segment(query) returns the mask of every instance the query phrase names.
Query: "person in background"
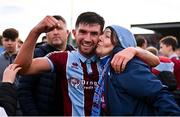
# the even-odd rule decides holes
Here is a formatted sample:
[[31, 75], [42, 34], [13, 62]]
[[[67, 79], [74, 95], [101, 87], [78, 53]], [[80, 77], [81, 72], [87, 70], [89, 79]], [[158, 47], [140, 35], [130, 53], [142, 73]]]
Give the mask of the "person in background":
[[2, 36], [0, 34], [0, 55], [4, 50], [4, 48], [2, 44]]
[[148, 44], [147, 45], [147, 40], [142, 36], [137, 36], [136, 38], [137, 46], [143, 49], [146, 49]]
[[[55, 71], [57, 75], [60, 80], [59, 85], [61, 86], [60, 90], [63, 94], [64, 110], [64, 116], [89, 116], [91, 113], [92, 104], [95, 87], [97, 86], [97, 82], [99, 78], [100, 68], [99, 64], [99, 60], [97, 57], [95, 52], [99, 38], [102, 33], [104, 26], [104, 19], [98, 14], [94, 12], [82, 12], [78, 17], [75, 24], [75, 29], [72, 31], [76, 40], [77, 46], [78, 49], [73, 51], [55, 52], [49, 54], [45, 57], [40, 57], [32, 59], [34, 48], [39, 35], [44, 32], [48, 32], [55, 28], [58, 28], [60, 25], [56, 19], [51, 16], [47, 16], [37, 25], [32, 29], [23, 45], [18, 54], [16, 58], [15, 63], [20, 65], [22, 68], [19, 72], [19, 74], [34, 74], [51, 71]], [[126, 63], [132, 57], [136, 55], [140, 56], [152, 65], [157, 65], [159, 61], [156, 56], [147, 54], [146, 51], [139, 51], [131, 48], [128, 53], [122, 56], [122, 54], [117, 54], [117, 58], [112, 61], [112, 65], [118, 72], [122, 71], [123, 67], [125, 67]], [[131, 55], [129, 58], [129, 54]], [[133, 51], [133, 53], [130, 52]], [[123, 66], [120, 65], [123, 64]]]
[[18, 52], [21, 46], [22, 46], [23, 42], [21, 39], [18, 39], [17, 44], [17, 48], [16, 46], [17, 50]]
[[[0, 66], [0, 78], [1, 78], [2, 78], [3, 74], [3, 73], [5, 69], [9, 64], [13, 63], [16, 56], [18, 52], [16, 46], [17, 48], [17, 43], [19, 35], [19, 33], [17, 29], [13, 28], [8, 28], [4, 30], [2, 34], [3, 38], [2, 39], [3, 46], [5, 50], [4, 51], [0, 56], [1, 65]], [[22, 115], [22, 114], [21, 110], [19, 106], [19, 101], [17, 105], [17, 110], [16, 115], [18, 116]], [[19, 84], [19, 77], [18, 75], [14, 83], [16, 87], [17, 88]], [[0, 80], [3, 80], [1, 79]]]
[[16, 89], [13, 83], [14, 83], [14, 80], [15, 82], [17, 72], [21, 69], [17, 64], [10, 64], [4, 71], [3, 73], [2, 82], [0, 82], [0, 108], [1, 106], [0, 115], [1, 117], [10, 116], [14, 116], [16, 115], [17, 99], [17, 94]]
[[40, 46], [47, 43], [47, 38], [48, 37], [44, 36], [41, 38], [41, 42], [36, 43], [36, 47]]
[[110, 62], [112, 58], [117, 52], [121, 51], [126, 48], [131, 47], [136, 47], [136, 42], [134, 37], [132, 33], [127, 29], [117, 25], [113, 25], [106, 27], [104, 33], [99, 37], [99, 41], [96, 50], [96, 54], [101, 57], [101, 66], [104, 68], [101, 72], [99, 81], [95, 91], [93, 102], [92, 113], [93, 116], [99, 116], [102, 110], [105, 115], [112, 116], [151, 116], [155, 115], [159, 116], [163, 115], [165, 116], [176, 115], [180, 115], [180, 107], [176, 103], [172, 95], [168, 92], [167, 87], [163, 86], [161, 82], [151, 73], [150, 67], [141, 60], [139, 58], [135, 57], [129, 61], [124, 71], [120, 73], [115, 72], [110, 66]]
[[43, 35], [42, 40], [43, 43], [47, 43], [48, 41], [46, 36], [44, 36]]
[[180, 60], [180, 48], [176, 48], [175, 53], [176, 51], [176, 53]]
[[[54, 115], [58, 116], [59, 115], [63, 115], [63, 104], [64, 103], [59, 100], [63, 97], [62, 96], [59, 85], [56, 84], [60, 82], [56, 77], [56, 73], [43, 73], [39, 74], [30, 76], [22, 76], [19, 82], [18, 94], [22, 111], [23, 111], [23, 115], [31, 115], [38, 116], [36, 115], [46, 116], [50, 116]], [[69, 50], [70, 51], [75, 49], [71, 46], [72, 45], [67, 44], [67, 39], [69, 32], [68, 28], [67, 30], [67, 25], [65, 20], [62, 16], [58, 15], [54, 15], [53, 17], [57, 20], [60, 25], [61, 26], [57, 27], [50, 31], [46, 33], [47, 42], [43, 44], [36, 46], [34, 53], [34, 58], [46, 56], [48, 53], [56, 51], [56, 52], [61, 51], [65, 51]]]
[[180, 71], [179, 73], [180, 69], [180, 62], [179, 58], [176, 53], [175, 51], [178, 45], [178, 42], [176, 37], [172, 36], [166, 36], [162, 38], [162, 40], [161, 38], [159, 43], [160, 45], [160, 51], [159, 49], [160, 54], [167, 57], [171, 59], [171, 60], [174, 64], [174, 73], [176, 77], [177, 85], [177, 89], [180, 89]]
[[[160, 62], [160, 64], [153, 68], [152, 71], [155, 75], [159, 75], [160, 72], [165, 71], [172, 72], [173, 74], [174, 68], [174, 63], [167, 57], [163, 56], [159, 56]], [[158, 56], [158, 49], [152, 46], [150, 46], [145, 49], [149, 51], [152, 53], [157, 56]]]
[[[168, 86], [168, 90], [172, 93], [178, 105], [180, 106], [180, 90], [177, 89], [177, 83], [176, 78], [174, 72], [174, 63], [167, 57], [163, 56], [159, 56], [160, 62], [160, 64], [153, 68], [152, 67], [152, 71], [156, 76], [157, 74], [158, 78], [162, 83], [164, 85]], [[158, 51], [155, 47], [149, 46], [151, 47], [148, 47], [145, 49], [151, 52], [155, 55], [158, 56]]]
[[2, 43], [5, 50], [4, 51], [0, 56], [1, 65], [0, 68], [0, 80], [2, 80], [3, 72], [8, 65], [12, 63], [13, 63], [14, 60], [17, 54], [16, 45], [17, 47], [17, 42], [19, 34], [19, 33], [16, 29], [12, 28], [7, 28], [9, 29], [5, 29], [2, 34], [3, 38], [2, 36]]

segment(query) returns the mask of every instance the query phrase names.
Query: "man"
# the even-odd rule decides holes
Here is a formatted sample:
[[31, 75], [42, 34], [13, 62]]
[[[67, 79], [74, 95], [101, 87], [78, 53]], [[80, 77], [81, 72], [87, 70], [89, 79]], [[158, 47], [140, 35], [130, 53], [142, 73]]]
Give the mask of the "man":
[[[61, 88], [57, 88], [56, 83], [58, 83], [55, 73], [43, 73], [41, 74], [30, 76], [23, 76], [19, 81], [19, 86], [18, 91], [20, 102], [21, 107], [23, 112], [23, 115], [39, 115], [44, 116], [51, 115], [63, 115], [63, 103], [58, 101], [58, 98], [61, 98], [60, 90], [58, 93], [56, 90]], [[35, 58], [44, 56], [51, 52], [56, 51], [58, 51], [73, 50], [73, 46], [67, 45], [67, 39], [69, 32], [67, 29], [66, 23], [65, 19], [62, 16], [56, 15], [52, 17], [54, 17], [58, 22], [60, 26], [55, 28], [52, 30], [46, 33], [47, 41], [47, 43], [40, 45], [38, 45], [35, 49], [34, 56]]]
[[163, 37], [160, 41], [160, 53], [165, 56], [171, 59], [171, 60], [174, 64], [174, 73], [176, 77], [177, 84], [177, 88], [180, 89], [180, 61], [175, 51], [178, 45], [178, 41], [177, 41], [176, 37], [172, 36], [167, 36]]
[[23, 41], [19, 38], [17, 42], [17, 48], [16, 46], [17, 50], [18, 52], [23, 43]]
[[[52, 71], [56, 71], [57, 75], [60, 80], [61, 90], [63, 94], [64, 108], [64, 116], [89, 116], [91, 112], [93, 98], [94, 90], [97, 84], [99, 77], [99, 69], [100, 71], [99, 61], [95, 54], [96, 46], [98, 42], [100, 36], [104, 27], [104, 20], [99, 14], [92, 12], [84, 12], [78, 16], [76, 21], [75, 30], [73, 30], [74, 37], [75, 37], [78, 49], [77, 51], [67, 52], [56, 52], [52, 53], [45, 57], [37, 58], [32, 60], [33, 53], [35, 44], [39, 35], [43, 32], [47, 32], [51, 30], [55, 27], [59, 27], [57, 20], [50, 16], [45, 17], [39, 24], [32, 29], [30, 33], [22, 47], [15, 61], [15, 63], [19, 64], [22, 68], [19, 74], [33, 74], [43, 72]], [[131, 54], [130, 52], [125, 54], [122, 52], [112, 61], [112, 65], [117, 68], [119, 73], [121, 67], [124, 67], [127, 62], [131, 58], [126, 58], [126, 56], [120, 56], [122, 55]], [[145, 55], [144, 60], [150, 57], [151, 59], [149, 63], [152, 59], [156, 61], [155, 64], [159, 62], [158, 60], [145, 52], [140, 51], [131, 49], [133, 51], [132, 58], [135, 54], [141, 57]], [[20, 58], [23, 57], [23, 59]]]
[[137, 46], [143, 49], [146, 49], [148, 44], [147, 45], [147, 40], [142, 36], [137, 36], [136, 38]]
[[[16, 29], [12, 28], [7, 28], [9, 29], [5, 29], [2, 34], [3, 38], [2, 39], [3, 46], [5, 50], [4, 51], [0, 56], [1, 65], [0, 68], [0, 79], [2, 82], [3, 73], [5, 69], [9, 64], [13, 63], [14, 60], [17, 54], [17, 48], [16, 50], [17, 45], [17, 41], [19, 36], [19, 32]], [[19, 103], [18, 102], [16, 115], [22, 115], [22, 113], [19, 107]], [[18, 87], [19, 81], [18, 82], [19, 78], [16, 78], [15, 82], [14, 82], [16, 87]]]
[[0, 55], [1, 66], [0, 67], [0, 78], [1, 78], [0, 80], [2, 80], [3, 72], [7, 66], [13, 62], [17, 54], [16, 47], [19, 34], [17, 30], [13, 28], [7, 28], [9, 29], [5, 29], [2, 34], [3, 38], [2, 36], [2, 43], [4, 48], [4, 52]]

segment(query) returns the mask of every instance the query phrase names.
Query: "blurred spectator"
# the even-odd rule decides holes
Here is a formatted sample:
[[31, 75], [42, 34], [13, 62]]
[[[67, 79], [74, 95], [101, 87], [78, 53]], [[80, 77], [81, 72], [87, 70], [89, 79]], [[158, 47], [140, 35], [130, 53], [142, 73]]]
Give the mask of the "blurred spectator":
[[47, 37], [45, 36], [42, 37], [42, 42], [47, 43]]
[[48, 40], [46, 36], [43, 36], [41, 42], [36, 43], [36, 47], [40, 46], [47, 43]]
[[2, 36], [0, 34], [0, 55], [4, 50], [4, 48], [2, 44]]
[[22, 46], [23, 42], [21, 39], [18, 39], [17, 44], [17, 50], [18, 52], [21, 46]]
[[147, 45], [147, 40], [142, 36], [137, 36], [136, 38], [137, 46], [142, 48], [145, 49], [146, 49]]
[[[169, 57], [159, 56], [160, 62], [160, 64], [153, 68], [152, 67], [152, 71], [155, 75], [159, 76], [159, 78], [163, 84], [168, 86], [169, 90], [174, 91], [172, 90], [176, 90], [177, 85], [176, 80], [174, 73], [174, 63], [168, 58]], [[151, 46], [149, 47], [148, 47], [145, 49], [151, 52], [155, 55], [158, 56], [158, 49], [154, 48], [156, 47]]]
[[[9, 64], [13, 63], [14, 60], [17, 54], [17, 48], [16, 50], [17, 45], [17, 41], [19, 36], [19, 34], [18, 30], [17, 30], [13, 28], [7, 28], [9, 29], [5, 29], [3, 32], [2, 36], [3, 36], [2, 40], [3, 46], [5, 50], [4, 51], [0, 56], [1, 65], [0, 68], [0, 81], [2, 80], [3, 74], [3, 73], [5, 69]], [[18, 104], [17, 109], [16, 115], [22, 115], [21, 111], [19, 107], [19, 106]], [[15, 82], [15, 86], [18, 87], [18, 82], [19, 78], [17, 77]]]
[[6, 67], [13, 62], [17, 54], [16, 47], [17, 42], [19, 34], [17, 30], [13, 28], [7, 28], [9, 29], [5, 29], [3, 32], [2, 37], [3, 35], [2, 42], [3, 46], [5, 50], [4, 51], [0, 56], [1, 65], [0, 68], [0, 80], [2, 80], [3, 72]]
[[145, 49], [147, 50], [157, 56], [158, 56], [158, 49], [152, 46], [150, 46]]
[[[173, 72], [174, 70], [174, 64], [168, 57], [160, 56], [159, 55], [160, 62], [161, 63], [157, 66], [153, 68], [153, 73], [156, 75], [158, 75], [160, 72], [165, 71]], [[145, 49], [149, 51], [152, 53], [157, 56], [158, 56], [158, 49], [152, 46], [150, 46]]]
[[178, 57], [180, 58], [180, 48], [177, 48], [175, 51]]
[[178, 56], [175, 51], [178, 45], [178, 42], [176, 37], [172, 36], [166, 36], [167, 37], [163, 37], [161, 40], [160, 38], [160, 53], [165, 56], [171, 59], [171, 60], [174, 64], [174, 73], [176, 77], [177, 82], [177, 86], [179, 86], [176, 88], [180, 89], [180, 61]]

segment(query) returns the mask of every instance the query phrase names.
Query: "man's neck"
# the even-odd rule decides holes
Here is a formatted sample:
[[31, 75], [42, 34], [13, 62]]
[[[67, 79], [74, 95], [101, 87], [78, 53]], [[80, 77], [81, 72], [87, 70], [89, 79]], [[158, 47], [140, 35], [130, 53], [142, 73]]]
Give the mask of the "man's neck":
[[168, 57], [176, 53], [174, 51], [170, 51], [168, 54]]
[[60, 46], [49, 45], [55, 48], [60, 51], [65, 51], [66, 49], [66, 45]]

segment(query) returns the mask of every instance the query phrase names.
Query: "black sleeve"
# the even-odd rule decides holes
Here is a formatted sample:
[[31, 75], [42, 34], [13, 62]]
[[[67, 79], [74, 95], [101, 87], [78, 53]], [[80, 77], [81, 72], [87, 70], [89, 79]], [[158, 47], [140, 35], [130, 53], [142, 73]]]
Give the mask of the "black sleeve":
[[17, 100], [17, 98], [16, 89], [14, 85], [10, 83], [7, 83], [3, 82], [5, 83], [0, 82], [0, 106], [4, 108], [8, 116], [12, 116], [16, 114]]
[[21, 76], [21, 78], [19, 78], [18, 94], [18, 97], [21, 109], [23, 113], [23, 115], [29, 115], [27, 116], [32, 115], [30, 116], [34, 115], [38, 115], [38, 111], [35, 103], [35, 97], [34, 92], [36, 88], [36, 84], [38, 79], [36, 76], [32, 76], [28, 75], [30, 76]]

